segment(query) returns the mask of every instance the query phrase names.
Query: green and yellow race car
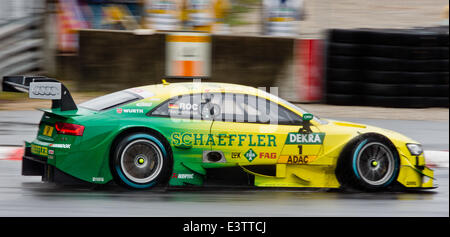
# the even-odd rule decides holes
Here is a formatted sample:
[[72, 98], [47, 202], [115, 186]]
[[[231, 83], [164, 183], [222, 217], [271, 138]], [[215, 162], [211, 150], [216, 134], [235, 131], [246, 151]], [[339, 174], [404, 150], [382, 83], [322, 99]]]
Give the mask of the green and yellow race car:
[[76, 105], [66, 87], [56, 80], [44, 77], [10, 76], [3, 79], [3, 91], [29, 92], [29, 98], [52, 99], [52, 109], [44, 109], [37, 137], [34, 141], [26, 142], [22, 165], [22, 175], [42, 176], [44, 181], [65, 183], [82, 182], [105, 184], [112, 182], [134, 189], [147, 189], [157, 186], [241, 186], [319, 188], [339, 188], [372, 191], [400, 188], [428, 189], [436, 187], [432, 170], [426, 167], [422, 146], [415, 141], [395, 132], [371, 126], [319, 118], [274, 95], [253, 87], [222, 83], [165, 83], [128, 89], [105, 95]]

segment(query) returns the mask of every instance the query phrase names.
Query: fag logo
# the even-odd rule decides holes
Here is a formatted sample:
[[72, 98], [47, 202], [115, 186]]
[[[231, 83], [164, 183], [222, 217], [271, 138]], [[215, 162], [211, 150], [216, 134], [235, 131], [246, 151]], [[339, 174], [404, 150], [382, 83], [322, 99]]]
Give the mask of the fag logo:
[[276, 159], [277, 157], [277, 153], [270, 153], [264, 152], [260, 152], [259, 157], [259, 158], [264, 159]]
[[256, 158], [257, 154], [250, 148], [244, 155], [246, 159], [250, 162], [251, 162]]

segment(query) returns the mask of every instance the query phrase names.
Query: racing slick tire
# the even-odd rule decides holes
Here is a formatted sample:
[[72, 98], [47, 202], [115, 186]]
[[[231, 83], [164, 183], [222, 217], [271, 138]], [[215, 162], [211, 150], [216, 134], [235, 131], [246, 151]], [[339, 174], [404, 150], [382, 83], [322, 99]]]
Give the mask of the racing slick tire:
[[336, 170], [336, 176], [343, 189], [352, 189], [368, 191], [383, 191], [394, 185], [395, 182], [398, 176], [400, 164], [399, 156], [394, 145], [386, 138], [377, 135], [375, 136], [367, 136], [359, 138], [345, 149], [339, 158]]
[[327, 93], [326, 96], [326, 102], [327, 104], [338, 105], [361, 105], [362, 97], [361, 95], [351, 94], [339, 94]]
[[122, 186], [132, 189], [148, 189], [164, 182], [169, 173], [169, 153], [161, 139], [157, 136], [145, 133], [134, 133], [125, 137], [119, 141], [115, 149], [114, 154], [111, 160], [111, 169], [115, 182]]
[[385, 84], [371, 83], [367, 83], [365, 84], [364, 85], [364, 91], [366, 95], [387, 96], [407, 96], [408, 94], [408, 85], [402, 84]]
[[408, 47], [398, 46], [376, 45], [367, 45], [367, 55], [374, 57], [380, 57], [400, 59], [415, 60], [430, 60], [449, 59], [449, 47]]
[[364, 71], [364, 77], [367, 82], [379, 83], [384, 84], [448, 84], [449, 79], [448, 72], [409, 72], [387, 71]]
[[349, 81], [328, 81], [327, 84], [327, 92], [333, 94], [356, 94], [361, 91], [361, 83], [357, 82]]
[[380, 96], [368, 95], [363, 97], [365, 104], [365, 105], [370, 106], [391, 107], [398, 108], [422, 108], [431, 107], [431, 104], [430, 97], [426, 97], [400, 96]]
[[364, 56], [363, 53], [364, 51], [361, 44], [356, 44], [335, 43], [334, 43], [332, 42], [328, 44], [328, 53], [329, 55], [338, 56], [346, 56], [355, 57]]
[[448, 108], [449, 106], [449, 98], [447, 97], [432, 97], [434, 98], [430, 98], [432, 106], [437, 107], [444, 107]]
[[328, 68], [326, 72], [327, 77], [327, 81], [359, 81], [361, 77], [361, 72], [357, 70], [345, 69], [340, 69]]
[[344, 69], [348, 69], [357, 70], [361, 68], [362, 68], [361, 60], [362, 59], [358, 57], [342, 56], [328, 56], [327, 61], [327, 67], [329, 68]]

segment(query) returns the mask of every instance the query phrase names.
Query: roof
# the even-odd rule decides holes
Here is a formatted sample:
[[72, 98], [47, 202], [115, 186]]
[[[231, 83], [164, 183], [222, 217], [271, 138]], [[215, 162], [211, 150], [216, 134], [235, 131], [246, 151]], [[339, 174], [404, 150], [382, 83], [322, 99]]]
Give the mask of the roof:
[[265, 97], [269, 95], [262, 90], [260, 90], [254, 87], [247, 86], [235, 84], [226, 83], [204, 82], [199, 83], [193, 82], [179, 82], [181, 83], [176, 83], [160, 84], [144, 86], [137, 88], [153, 93], [157, 97], [162, 97], [166, 98], [186, 94], [196, 93], [215, 92], [225, 92], [244, 93], [254, 95], [259, 95]]

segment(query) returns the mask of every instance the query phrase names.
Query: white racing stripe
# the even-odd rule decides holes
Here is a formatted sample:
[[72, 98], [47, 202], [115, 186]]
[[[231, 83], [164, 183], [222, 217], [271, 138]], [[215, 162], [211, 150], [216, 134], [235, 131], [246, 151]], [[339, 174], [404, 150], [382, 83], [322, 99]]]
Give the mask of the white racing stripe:
[[[447, 151], [441, 151], [426, 150], [424, 153], [427, 166], [433, 167], [444, 168], [449, 167], [449, 152]], [[0, 146], [0, 160], [5, 160], [14, 158], [13, 156], [20, 150], [24, 148], [20, 147], [8, 147]]]
[[437, 167], [442, 168], [449, 167], [449, 152], [447, 151], [434, 151], [426, 150], [425, 152], [424, 150], [425, 160], [426, 164], [432, 167]]
[[24, 147], [13, 146], [15, 147], [4, 147], [0, 146], [0, 160], [20, 160], [17, 154], [19, 154], [19, 152], [22, 152], [23, 148]]

